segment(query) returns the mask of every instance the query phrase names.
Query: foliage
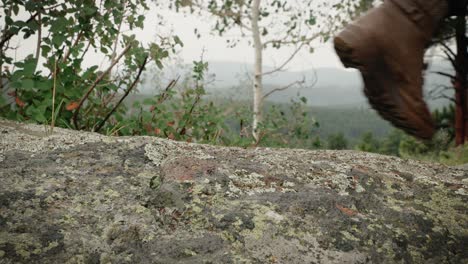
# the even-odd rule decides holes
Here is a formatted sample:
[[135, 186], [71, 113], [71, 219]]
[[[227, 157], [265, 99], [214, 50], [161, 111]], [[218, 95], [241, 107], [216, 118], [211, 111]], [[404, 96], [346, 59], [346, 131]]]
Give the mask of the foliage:
[[378, 152], [386, 155], [399, 156], [400, 156], [400, 147], [401, 143], [407, 136], [401, 130], [397, 129], [393, 129], [382, 141], [380, 144], [380, 148], [379, 148]]
[[[2, 72], [2, 78], [8, 80], [3, 89], [8, 89], [9, 102], [3, 105], [1, 115], [13, 119], [87, 130], [94, 130], [113, 135], [154, 135], [178, 140], [217, 143], [222, 133], [224, 124], [220, 115], [221, 111], [212, 103], [202, 102], [201, 98], [205, 95], [204, 84], [204, 73], [208, 67], [206, 62], [195, 62], [192, 74], [181, 91], [173, 90], [176, 80], [156, 96], [129, 106], [121, 103], [136, 86], [143, 71], [148, 63], [152, 62], [159, 68], [163, 67], [163, 62], [177, 46], [183, 46], [178, 36], [159, 37], [159, 42], [144, 45], [136, 40], [135, 36], [125, 34], [126, 29], [143, 28], [144, 13], [148, 8], [145, 0], [99, 1], [82, 1], [68, 0], [58, 4], [54, 1], [33, 2], [29, 1], [4, 1], [3, 6], [6, 16], [2, 39], [25, 39], [36, 37], [37, 51], [21, 60], [11, 57], [9, 41], [2, 42], [1, 64], [10, 70]], [[89, 66], [89, 56], [101, 56], [104, 60], [105, 68], [94, 65]], [[31, 15], [27, 22], [21, 20], [22, 9]]]
[[465, 144], [464, 146], [461, 146], [453, 148], [448, 149], [448, 150], [441, 153], [436, 161], [439, 162], [449, 165], [454, 166], [452, 165], [468, 164], [468, 145]]
[[452, 141], [455, 137], [455, 105], [453, 104], [448, 105], [450, 106], [445, 106], [441, 109], [436, 109], [433, 113], [433, 117], [435, 121], [436, 125], [439, 129], [443, 129], [447, 133]]
[[317, 146], [316, 138], [313, 138], [314, 130], [320, 125], [314, 118], [310, 117], [307, 108], [307, 100], [305, 97], [301, 97], [297, 100], [291, 100], [291, 103], [287, 107], [274, 104], [266, 107], [264, 122], [260, 124], [259, 129], [263, 132], [259, 145], [276, 146], [285, 146], [305, 148], [312, 148]]
[[313, 148], [317, 148], [321, 147], [321, 141], [317, 134], [318, 122], [310, 116], [306, 98], [300, 96], [298, 99], [292, 100], [290, 104], [278, 104], [268, 103], [264, 110], [266, 114], [264, 119], [260, 126], [262, 132], [260, 140], [257, 142], [248, 131], [250, 130], [249, 126], [252, 116], [252, 110], [248, 103], [232, 102], [230, 107], [226, 102], [221, 103], [227, 108], [236, 109], [234, 117], [225, 116], [226, 124], [229, 130], [225, 140], [226, 145], [245, 146], [284, 147]]
[[405, 139], [400, 142], [399, 151], [400, 155], [404, 157], [408, 157], [422, 155], [428, 153], [429, 149], [428, 145], [423, 142], [420, 141], [413, 137], [406, 137]]
[[431, 141], [419, 141], [409, 136], [405, 136], [400, 143], [400, 155], [403, 157], [433, 156], [438, 157], [442, 153], [447, 150], [451, 147], [452, 141], [450, 137], [446, 131], [440, 130], [434, 137]]
[[343, 133], [342, 132], [338, 132], [340, 133], [333, 134], [328, 137], [327, 142], [327, 148], [329, 149], [338, 150], [347, 149], [348, 147], [348, 142]]
[[384, 120], [374, 111], [365, 107], [359, 106], [349, 106], [329, 107], [327, 106], [323, 107], [313, 106], [309, 108], [309, 115], [313, 115], [320, 123], [320, 127], [317, 129], [319, 136], [325, 139], [330, 135], [334, 134], [338, 131], [342, 131], [348, 140], [350, 145], [356, 145], [359, 141], [362, 135], [367, 132], [372, 132], [376, 138], [383, 138], [390, 132], [392, 128], [390, 124]]
[[440, 162], [452, 165], [466, 163], [466, 159], [463, 155], [467, 153], [465, 148], [453, 148], [453, 139], [450, 134], [450, 133], [445, 130], [440, 130], [431, 141], [420, 141], [411, 136], [407, 135], [400, 130], [395, 129], [381, 140], [376, 139], [371, 132], [365, 133], [362, 138], [360, 143], [356, 147], [358, 150], [396, 156], [406, 158], [425, 160], [433, 162]]
[[[106, 124], [108, 130], [115, 125], [115, 119], [123, 119], [126, 109], [117, 105], [119, 95], [135, 88], [141, 72], [150, 60], [162, 68], [162, 62], [179, 43], [178, 38], [161, 38], [158, 43], [144, 45], [136, 40], [134, 35], [126, 35], [123, 29], [143, 28], [144, 13], [148, 8], [145, 0], [130, 0], [112, 1], [108, 0], [90, 1], [65, 0], [60, 2], [54, 1], [12, 1], [2, 0], [2, 7], [5, 15], [0, 46], [0, 68], [6, 69], [1, 72], [2, 85], [10, 97], [3, 101], [0, 106], [3, 116], [25, 121], [27, 120], [45, 124], [49, 123], [79, 129], [93, 130], [107, 121], [106, 117], [111, 113], [115, 117]], [[33, 42], [38, 46], [34, 54], [29, 54], [24, 59], [12, 57], [12, 44], [15, 39]], [[89, 57], [103, 57], [103, 64], [89, 66]], [[23, 13], [30, 15], [26, 21], [22, 20]]]
[[119, 134], [126, 135], [150, 135], [191, 142], [217, 143], [222, 144], [222, 135], [225, 128], [222, 112], [212, 101], [205, 101], [201, 98], [206, 94], [203, 82], [208, 63], [202, 62], [194, 62], [193, 71], [193, 75], [188, 78], [194, 82], [182, 82], [185, 84], [179, 91], [175, 90], [176, 80], [172, 81], [165, 89], [160, 91], [158, 95], [145, 99], [142, 103], [139, 101], [134, 102], [133, 107], [137, 109], [137, 113], [132, 115], [124, 120], [122, 120], [122, 127], [119, 131]]
[[374, 137], [372, 133], [371, 132], [367, 132], [362, 135], [361, 140], [358, 144], [357, 147], [357, 149], [361, 151], [372, 152], [378, 152], [380, 148], [380, 142], [376, 139]]

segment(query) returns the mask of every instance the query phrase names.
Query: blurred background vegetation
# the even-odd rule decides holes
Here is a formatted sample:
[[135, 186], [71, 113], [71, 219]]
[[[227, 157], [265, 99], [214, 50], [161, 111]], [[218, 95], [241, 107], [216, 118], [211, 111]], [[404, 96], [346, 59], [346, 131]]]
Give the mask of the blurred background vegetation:
[[[209, 64], [204, 59], [202, 50], [199, 60], [189, 65], [177, 61], [177, 51], [186, 46], [176, 34], [158, 34], [152, 43], [143, 43], [131, 32], [136, 29], [143, 29], [149, 3], [160, 8], [177, 9], [189, 6], [193, 10], [195, 1], [167, 1], [123, 0], [117, 1], [103, 0], [24, 1], [1, 0], [0, 72], [0, 117], [26, 122], [43, 123], [52, 134], [54, 127], [59, 127], [98, 132], [106, 135], [121, 136], [146, 135], [182, 141], [244, 147], [276, 147], [318, 149], [350, 149], [445, 163], [450, 165], [468, 163], [468, 146], [455, 146], [455, 106], [449, 101], [439, 103], [432, 101], [433, 115], [440, 130], [432, 142], [421, 142], [393, 128], [370, 109], [359, 91], [360, 87], [349, 88], [352, 84], [346, 71], [322, 69], [320, 75], [316, 72], [286, 72], [280, 77], [274, 75], [264, 79], [265, 90], [280, 91], [264, 99], [263, 116], [258, 129], [258, 138], [252, 136], [252, 82], [248, 74], [242, 75], [226, 66]], [[372, 6], [373, 1], [347, 0], [330, 8], [343, 15], [327, 32], [320, 31], [320, 41], [326, 42], [335, 31], [347, 22]], [[223, 4], [221, 9], [211, 6], [207, 12], [226, 12], [234, 9], [232, 1], [207, 1]], [[17, 44], [28, 40], [34, 42], [34, 49], [19, 57]], [[216, 78], [228, 72], [235, 81], [222, 87], [216, 83]], [[432, 90], [433, 97], [452, 97], [451, 93], [440, 93], [440, 86], [447, 87], [447, 80]], [[312, 84], [305, 81], [293, 82], [303, 76], [314, 76]], [[176, 73], [170, 76], [166, 61], [173, 63]], [[281, 89], [291, 81], [297, 85], [289, 89]], [[318, 22], [306, 17], [308, 25], [315, 26]], [[281, 6], [282, 1], [269, 1], [269, 3]], [[214, 31], [225, 30], [218, 23]], [[267, 9], [263, 9], [262, 17], [268, 17]], [[94, 63], [96, 57], [102, 58], [101, 63]], [[328, 16], [317, 12], [317, 16]], [[450, 38], [445, 42], [450, 46]]]

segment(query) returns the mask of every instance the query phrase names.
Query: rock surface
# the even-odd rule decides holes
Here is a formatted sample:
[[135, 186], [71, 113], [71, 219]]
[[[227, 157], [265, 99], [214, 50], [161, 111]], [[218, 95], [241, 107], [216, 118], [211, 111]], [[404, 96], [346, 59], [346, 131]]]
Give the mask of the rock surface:
[[226, 148], [177, 142], [148, 137], [131, 137], [117, 138], [56, 128], [53, 133], [45, 133], [45, 127], [0, 120], [0, 263], [438, 263], [468, 263], [468, 170], [353, 151], [311, 151], [287, 149], [254, 149]]

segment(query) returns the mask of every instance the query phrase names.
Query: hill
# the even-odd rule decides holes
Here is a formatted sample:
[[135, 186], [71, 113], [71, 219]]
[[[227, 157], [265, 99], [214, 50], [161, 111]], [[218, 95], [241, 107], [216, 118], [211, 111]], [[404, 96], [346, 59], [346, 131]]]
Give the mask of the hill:
[[[305, 84], [300, 87], [291, 88], [274, 94], [267, 99], [270, 101], [281, 103], [288, 102], [299, 95], [307, 98], [310, 105], [315, 106], [359, 106], [368, 107], [367, 101], [362, 92], [362, 80], [358, 71], [352, 69], [336, 68], [319, 68], [302, 71], [284, 71], [278, 72], [272, 75], [265, 75], [264, 80], [265, 92], [288, 85], [296, 81], [305, 80]], [[252, 65], [248, 64], [233, 62], [213, 61], [209, 63], [208, 78], [212, 80], [207, 88], [208, 92], [213, 96], [222, 97], [235, 97], [239, 99], [247, 99], [251, 98], [250, 83], [251, 78], [249, 76], [253, 69]], [[431, 90], [440, 85], [449, 85], [449, 80], [431, 72], [438, 71], [447, 71], [448, 67], [443, 61], [434, 61], [427, 71], [425, 87], [426, 94]], [[170, 79], [174, 78], [174, 76], [187, 74], [190, 71], [191, 65], [179, 66], [168, 66], [165, 72], [161, 73], [161, 78]], [[432, 108], [436, 108], [447, 103], [447, 101], [439, 100], [433, 100], [428, 97], [428, 102]], [[153, 89], [152, 84], [147, 82], [142, 85], [142, 93], [150, 93]], [[273, 70], [271, 67], [266, 66], [265, 71]]]

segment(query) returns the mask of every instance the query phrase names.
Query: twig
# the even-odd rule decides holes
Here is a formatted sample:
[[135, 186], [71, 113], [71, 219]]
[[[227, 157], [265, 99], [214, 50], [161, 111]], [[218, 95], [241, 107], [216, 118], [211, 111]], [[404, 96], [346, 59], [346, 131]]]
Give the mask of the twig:
[[270, 91], [263, 96], [263, 100], [264, 99], [276, 92], [283, 91], [288, 89], [296, 85], [305, 83], [305, 78], [301, 79], [303, 80], [297, 81], [296, 81], [287, 85], [283, 87], [277, 88]]
[[449, 56], [447, 57], [456, 58], [457, 55], [455, 53], [446, 43], [441, 42], [440, 45], [452, 56]]
[[446, 47], [443, 51], [447, 57], [447, 58], [451, 63], [456, 72], [460, 72], [460, 70], [456, 61], [456, 54], [454, 57], [453, 53], [454, 54], [452, 50], [447, 46], [444, 44], [445, 46], [443, 47]]
[[283, 38], [283, 40], [272, 40], [266, 41], [263, 43], [264, 45], [275, 44], [288, 45], [293, 44], [304, 43], [309, 43], [313, 41], [322, 35], [323, 34], [314, 34], [314, 35], [308, 38], [304, 38], [299, 40], [285, 40], [290, 36], [288, 35]]
[[[171, 89], [176, 85], [180, 78], [180, 76], [179, 75], [176, 79], [172, 80], [171, 81], [166, 87], [162, 94], [161, 94], [159, 99], [156, 104], [158, 105], [164, 102], [167, 98], [167, 96], [166, 96]], [[152, 114], [151, 122], [154, 122], [155, 116], [156, 114], [154, 110]]]
[[171, 81], [166, 87], [160, 98], [157, 103], [159, 104], [165, 101], [167, 97], [168, 92], [176, 85], [180, 78], [180, 76], [179, 75], [176, 79], [172, 80]]
[[[195, 99], [195, 100], [191, 106], [191, 107], [188, 113], [185, 113], [190, 117], [192, 117], [193, 112], [197, 104], [200, 102], [201, 96], [200, 97], [199, 93]], [[175, 131], [180, 135], [184, 135], [185, 133], [187, 124], [190, 124], [190, 122], [185, 122], [185, 124], [180, 130], [180, 132]]]
[[114, 60], [117, 55], [117, 48], [119, 37], [120, 39], [121, 30], [124, 19], [122, 18], [119, 24], [116, 38], [115, 39], [112, 52], [110, 59], [111, 63]]
[[41, 49], [42, 29], [42, 21], [41, 14], [39, 14], [38, 17], [38, 36], [37, 40], [36, 55], [36, 69], [39, 62], [40, 53]]
[[80, 58], [81, 59], [85, 58], [84, 57], [87, 53], [91, 45], [91, 43], [89, 40], [88, 43], [85, 49]]
[[433, 100], [442, 99], [446, 99], [454, 103], [456, 103], [456, 101], [453, 97], [445, 95], [440, 95], [432, 97]]
[[132, 45], [130, 42], [125, 48], [113, 63], [96, 79], [85, 94], [81, 99], [76, 110], [75, 111], [73, 115], [73, 122], [76, 129], [79, 129], [78, 126], [77, 118], [80, 110], [83, 104], [97, 85], [112, 69], [123, 56], [128, 52]]
[[42, 9], [45, 11], [47, 11], [53, 9], [62, 5], [62, 3], [60, 3], [53, 5]]
[[285, 66], [290, 63], [302, 48], [305, 44], [306, 43], [301, 43], [289, 57], [284, 61], [282, 65], [281, 65], [275, 69], [267, 72], [262, 73], [262, 75], [270, 75], [274, 73], [278, 72], [284, 69]]
[[63, 58], [62, 57], [62, 62], [66, 62], [68, 59], [71, 53], [71, 50], [77, 46], [83, 35], [83, 30], [78, 33], [77, 37], [72, 45], [67, 51]]
[[105, 123], [116, 110], [124, 100], [134, 88], [139, 81], [141, 75], [148, 61], [148, 56], [146, 56], [142, 64], [139, 69], [139, 71], [135, 79], [131, 85], [126, 91], [119, 101], [114, 107], [99, 124], [95, 130], [94, 131], [98, 133]]
[[252, 147], [256, 147], [254, 148], [258, 147], [261, 142], [261, 141], [264, 137], [266, 134], [266, 132], [265, 131], [261, 131], [258, 138], [252, 146]]
[[440, 74], [439, 75], [447, 77], [451, 79], [456, 79], [456, 76], [443, 72], [437, 71], [433, 72], [430, 73]]

